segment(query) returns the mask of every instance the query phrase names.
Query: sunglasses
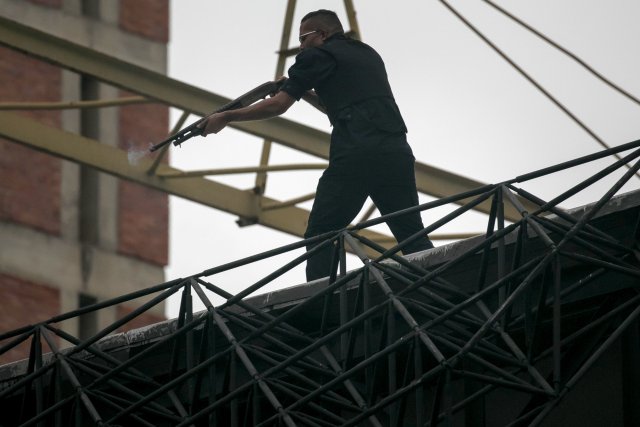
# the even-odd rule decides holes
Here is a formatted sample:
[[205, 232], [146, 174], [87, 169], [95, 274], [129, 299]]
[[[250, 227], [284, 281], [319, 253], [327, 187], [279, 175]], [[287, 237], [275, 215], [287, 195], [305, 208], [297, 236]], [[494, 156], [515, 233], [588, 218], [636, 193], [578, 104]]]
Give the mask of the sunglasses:
[[301, 45], [304, 41], [305, 41], [308, 36], [314, 33], [319, 32], [319, 30], [314, 30], [303, 34], [299, 36], [299, 41]]

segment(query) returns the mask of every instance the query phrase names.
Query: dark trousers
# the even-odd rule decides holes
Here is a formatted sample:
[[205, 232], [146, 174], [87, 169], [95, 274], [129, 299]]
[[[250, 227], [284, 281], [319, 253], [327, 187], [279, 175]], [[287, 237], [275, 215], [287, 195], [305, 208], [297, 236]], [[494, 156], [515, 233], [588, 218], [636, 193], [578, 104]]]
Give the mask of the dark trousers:
[[[365, 154], [332, 162], [319, 181], [305, 236], [307, 238], [348, 226], [360, 211], [369, 195], [382, 215], [408, 208], [418, 204], [414, 170], [414, 156], [404, 151], [399, 153]], [[392, 219], [386, 222], [397, 241], [401, 242], [424, 228], [419, 211]], [[307, 263], [306, 274], [309, 281], [330, 275], [333, 252], [330, 246], [309, 259]], [[402, 250], [405, 254], [433, 248], [431, 241], [426, 237], [414, 242]]]

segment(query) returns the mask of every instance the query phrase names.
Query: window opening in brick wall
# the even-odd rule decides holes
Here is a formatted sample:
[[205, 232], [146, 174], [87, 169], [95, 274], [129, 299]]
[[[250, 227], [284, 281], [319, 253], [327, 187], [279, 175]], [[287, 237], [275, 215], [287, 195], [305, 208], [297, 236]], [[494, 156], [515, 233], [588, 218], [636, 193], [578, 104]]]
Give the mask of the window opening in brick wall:
[[[80, 340], [85, 340], [96, 334], [98, 330], [98, 324], [97, 311], [92, 311], [79, 317], [78, 331]], [[81, 293], [78, 300], [79, 308], [82, 308], [97, 303], [97, 298], [90, 295]]]
[[81, 11], [82, 15], [86, 16], [93, 19], [100, 20], [100, 5], [99, 7], [100, 0], [81, 0]]
[[[99, 240], [99, 233], [98, 229], [99, 219], [99, 208], [98, 204], [99, 196], [99, 174], [97, 170], [87, 166], [80, 166], [80, 173], [79, 216], [79, 239], [83, 244], [92, 245], [96, 245]], [[97, 109], [82, 109], [80, 114], [81, 134], [89, 138], [99, 140], [99, 113]], [[89, 77], [83, 76], [81, 80], [81, 100], [93, 100], [98, 99], [99, 91], [99, 83], [95, 80]]]

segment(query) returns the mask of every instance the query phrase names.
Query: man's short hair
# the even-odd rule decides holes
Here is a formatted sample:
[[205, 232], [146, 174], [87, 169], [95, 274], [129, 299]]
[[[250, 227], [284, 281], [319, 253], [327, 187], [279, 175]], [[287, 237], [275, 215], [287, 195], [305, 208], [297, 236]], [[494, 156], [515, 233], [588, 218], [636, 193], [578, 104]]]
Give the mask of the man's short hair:
[[330, 34], [340, 33], [344, 33], [342, 25], [336, 13], [332, 11], [324, 9], [319, 9], [321, 10], [314, 11], [307, 14], [302, 18], [301, 23], [311, 19], [318, 24], [319, 28], [318, 29], [328, 32]]

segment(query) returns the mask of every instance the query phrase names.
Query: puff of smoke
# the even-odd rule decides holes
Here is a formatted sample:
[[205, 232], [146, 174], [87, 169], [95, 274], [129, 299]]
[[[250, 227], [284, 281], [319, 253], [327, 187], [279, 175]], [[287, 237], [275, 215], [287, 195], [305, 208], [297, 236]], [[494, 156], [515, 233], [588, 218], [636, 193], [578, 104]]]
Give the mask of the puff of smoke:
[[150, 153], [149, 148], [142, 148], [136, 147], [129, 143], [129, 147], [127, 150], [127, 155], [128, 161], [131, 166], [137, 166], [140, 160], [144, 157]]

